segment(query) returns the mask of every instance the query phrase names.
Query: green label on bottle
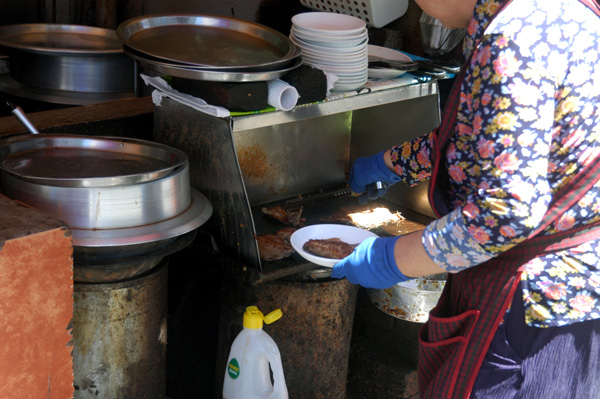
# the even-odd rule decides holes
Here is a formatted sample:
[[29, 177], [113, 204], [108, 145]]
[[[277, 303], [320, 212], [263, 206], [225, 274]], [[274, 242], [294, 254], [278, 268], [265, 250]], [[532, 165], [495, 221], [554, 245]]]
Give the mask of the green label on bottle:
[[233, 358], [229, 361], [228, 368], [228, 373], [229, 377], [233, 379], [237, 379], [239, 377], [240, 373], [240, 367], [238, 362], [237, 359]]

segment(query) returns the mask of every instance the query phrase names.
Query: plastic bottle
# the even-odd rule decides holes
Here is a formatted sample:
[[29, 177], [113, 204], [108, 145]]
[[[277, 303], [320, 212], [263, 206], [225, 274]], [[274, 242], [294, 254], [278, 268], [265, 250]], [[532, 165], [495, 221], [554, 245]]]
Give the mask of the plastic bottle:
[[[288, 393], [283, 371], [279, 349], [274, 341], [263, 329], [263, 322], [270, 324], [283, 316], [280, 308], [265, 316], [256, 306], [249, 306], [243, 316], [243, 329], [233, 342], [228, 359], [223, 386], [223, 399], [288, 399]], [[273, 380], [272, 384], [269, 364], [272, 371]]]

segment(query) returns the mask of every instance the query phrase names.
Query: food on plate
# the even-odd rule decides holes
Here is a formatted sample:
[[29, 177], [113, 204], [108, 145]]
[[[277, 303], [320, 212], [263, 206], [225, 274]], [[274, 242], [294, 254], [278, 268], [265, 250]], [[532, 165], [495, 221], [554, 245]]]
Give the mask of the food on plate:
[[280, 205], [275, 205], [273, 206], [263, 207], [262, 210], [263, 213], [285, 224], [297, 227], [303, 225], [304, 220], [301, 216], [302, 214], [303, 208], [301, 207], [291, 210], [289, 210]]
[[295, 252], [291, 244], [289, 244], [283, 237], [273, 234], [264, 234], [266, 235], [256, 236], [256, 238], [259, 250], [260, 259], [266, 261], [280, 260], [289, 257]]
[[303, 249], [311, 254], [326, 258], [337, 259], [342, 259], [351, 254], [358, 244], [350, 244], [345, 242], [338, 238], [330, 238], [328, 239], [310, 239], [303, 245]]

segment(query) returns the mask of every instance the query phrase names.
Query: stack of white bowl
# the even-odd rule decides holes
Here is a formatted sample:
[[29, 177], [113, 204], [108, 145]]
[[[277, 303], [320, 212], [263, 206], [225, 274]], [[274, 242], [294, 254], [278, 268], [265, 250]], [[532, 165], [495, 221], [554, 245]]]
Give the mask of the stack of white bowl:
[[292, 26], [290, 36], [291, 41], [302, 50], [302, 58], [304, 63], [319, 67], [325, 71], [335, 74], [338, 78], [332, 90], [339, 92], [355, 90], [360, 88], [366, 83], [368, 76], [368, 32], [364, 21], [356, 17], [349, 15], [325, 12], [307, 12], [292, 16]]

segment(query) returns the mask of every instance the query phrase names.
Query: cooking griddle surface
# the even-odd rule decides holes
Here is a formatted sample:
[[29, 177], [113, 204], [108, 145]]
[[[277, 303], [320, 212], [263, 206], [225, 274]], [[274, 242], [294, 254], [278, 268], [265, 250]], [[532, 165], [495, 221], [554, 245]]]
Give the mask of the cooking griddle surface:
[[[253, 207], [253, 213], [256, 235], [275, 234], [283, 228], [290, 226], [276, 220], [262, 212], [262, 208], [281, 205], [285, 208], [293, 209], [302, 206], [302, 225], [296, 228], [317, 224], [335, 223], [364, 228], [382, 237], [404, 235], [422, 229], [430, 222], [431, 218], [397, 206], [389, 202], [382, 200], [371, 201], [363, 206], [359, 204], [357, 198], [350, 195], [336, 196], [332, 193], [331, 198], [323, 199], [324, 195], [319, 195], [319, 200], [311, 200], [309, 196], [304, 200], [289, 200]], [[262, 261], [263, 275], [280, 276], [289, 275], [291, 270], [308, 270], [313, 269], [322, 270], [321, 275], [330, 275], [330, 269], [321, 267], [306, 260], [295, 252], [292, 256], [281, 260], [271, 261]], [[392, 215], [391, 221], [374, 223], [367, 227], [362, 223], [353, 222], [350, 216], [355, 214], [372, 214], [374, 219], [381, 219], [382, 214]]]
[[404, 235], [423, 228], [430, 222], [430, 218], [402, 208], [383, 200], [371, 201], [364, 205], [360, 205], [356, 197], [350, 196], [344, 196], [331, 199], [304, 203], [294, 201], [292, 205], [286, 205], [286, 202], [282, 202], [259, 206], [253, 209], [255, 225], [257, 235], [268, 234], [275, 234], [286, 225], [263, 213], [261, 208], [279, 205], [289, 209], [293, 209], [302, 206], [302, 225], [297, 227], [327, 223], [333, 223], [349, 225], [369, 230], [380, 236], [391, 236]]

